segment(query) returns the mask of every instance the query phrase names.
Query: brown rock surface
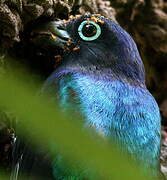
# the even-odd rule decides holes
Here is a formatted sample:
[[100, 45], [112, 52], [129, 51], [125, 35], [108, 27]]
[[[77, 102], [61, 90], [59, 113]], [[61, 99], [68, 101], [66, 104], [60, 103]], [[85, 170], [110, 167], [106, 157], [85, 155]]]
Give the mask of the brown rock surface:
[[[82, 14], [87, 12], [94, 13], [100, 13], [113, 19], [118, 21], [134, 38], [139, 48], [140, 53], [145, 64], [147, 84], [150, 91], [153, 93], [161, 108], [164, 130], [167, 125], [167, 93], [167, 0], [94, 0], [40, 0], [36, 1], [32, 0], [0, 0], [0, 73], [4, 72], [4, 68], [7, 64], [4, 59], [5, 55], [9, 52], [14, 43], [22, 41], [22, 34], [31, 22], [35, 22], [42, 17], [54, 19], [53, 18], [67, 19], [69, 15]], [[0, 126], [5, 123], [0, 115]], [[162, 154], [166, 154], [166, 148], [162, 147]], [[8, 122], [6, 126], [10, 126]], [[1, 156], [0, 157], [0, 161], [2, 161]]]

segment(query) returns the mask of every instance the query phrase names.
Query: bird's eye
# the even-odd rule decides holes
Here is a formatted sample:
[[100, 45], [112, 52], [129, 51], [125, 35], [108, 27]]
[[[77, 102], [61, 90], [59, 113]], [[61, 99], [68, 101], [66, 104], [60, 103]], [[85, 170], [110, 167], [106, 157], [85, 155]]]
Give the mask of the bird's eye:
[[83, 21], [80, 25], [78, 29], [79, 36], [84, 40], [87, 41], [92, 41], [96, 39], [100, 36], [101, 32], [101, 27], [96, 23], [92, 21]]

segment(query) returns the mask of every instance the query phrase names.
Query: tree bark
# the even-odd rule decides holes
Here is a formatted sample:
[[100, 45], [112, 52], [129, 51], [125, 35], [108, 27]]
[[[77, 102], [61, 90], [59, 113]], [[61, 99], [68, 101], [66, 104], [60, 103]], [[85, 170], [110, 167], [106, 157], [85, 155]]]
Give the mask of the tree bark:
[[[8, 55], [15, 42], [22, 42], [21, 34], [22, 34], [31, 22], [36, 22], [40, 17], [53, 18], [68, 19], [69, 15], [83, 14], [88, 12], [91, 13], [98, 13], [111, 18], [116, 21], [132, 35], [137, 44], [146, 68], [146, 80], [148, 88], [156, 98], [161, 109], [162, 118], [164, 126], [167, 126], [167, 70], [166, 72], [167, 66], [167, 0], [94, 0], [40, 0], [36, 1], [32, 0], [0, 0], [0, 73], [3, 73], [7, 63], [4, 56]], [[0, 122], [0, 127], [2, 127], [3, 122], [1, 117]]]

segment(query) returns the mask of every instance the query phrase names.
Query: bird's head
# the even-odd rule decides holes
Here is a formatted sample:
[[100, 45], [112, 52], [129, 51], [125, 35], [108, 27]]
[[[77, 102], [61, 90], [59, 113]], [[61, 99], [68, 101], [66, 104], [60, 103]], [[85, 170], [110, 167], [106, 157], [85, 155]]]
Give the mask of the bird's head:
[[135, 43], [129, 34], [116, 23], [112, 20], [99, 15], [85, 15], [83, 16], [78, 16], [70, 18], [68, 21], [54, 21], [49, 23], [47, 27], [54, 45], [64, 50], [61, 56], [56, 56], [57, 60], [61, 62], [58, 68], [67, 72], [74, 72], [85, 73], [96, 77], [110, 80], [115, 79], [132, 82], [144, 83], [145, 80], [144, 67]]

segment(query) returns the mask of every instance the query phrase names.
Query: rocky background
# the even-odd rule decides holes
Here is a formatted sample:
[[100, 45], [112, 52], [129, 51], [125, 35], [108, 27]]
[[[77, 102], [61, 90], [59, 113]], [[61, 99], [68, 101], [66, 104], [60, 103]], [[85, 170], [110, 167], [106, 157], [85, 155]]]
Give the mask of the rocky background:
[[[135, 40], [137, 44], [146, 68], [146, 73], [147, 85], [152, 94], [154, 95], [160, 107], [162, 118], [162, 158], [161, 156], [163, 170], [167, 175], [167, 170], [165, 166], [167, 166], [167, 86], [167, 0], [91, 0], [37, 0], [39, 1], [31, 0], [0, 0], [0, 75], [4, 72], [8, 65], [14, 59], [5, 57], [17, 57], [18, 61], [20, 60], [23, 64], [38, 68], [47, 76], [54, 67], [52, 62], [47, 62], [48, 65], [45, 70], [39, 62], [34, 63], [34, 58], [23, 58], [26, 56], [24, 48], [29, 48], [24, 45], [27, 39], [26, 33], [33, 24], [40, 24], [40, 19], [53, 19], [58, 18], [67, 20], [70, 15], [83, 14], [87, 12], [101, 14], [115, 20], [131, 34]], [[7, 112], [0, 112], [0, 167], [9, 173], [10, 169], [12, 142], [14, 130], [13, 119]]]

